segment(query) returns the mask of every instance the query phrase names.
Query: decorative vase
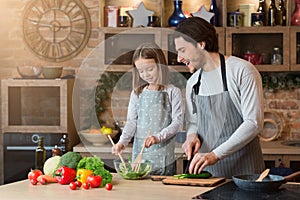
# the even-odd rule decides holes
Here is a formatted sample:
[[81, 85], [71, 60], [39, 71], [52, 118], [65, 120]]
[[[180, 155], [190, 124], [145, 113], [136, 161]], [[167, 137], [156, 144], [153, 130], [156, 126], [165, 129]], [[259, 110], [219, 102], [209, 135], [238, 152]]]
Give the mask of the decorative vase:
[[293, 14], [291, 16], [291, 25], [294, 26], [300, 26], [300, 0], [295, 0], [295, 8]]
[[176, 27], [181, 20], [186, 19], [186, 18], [182, 11], [182, 1], [178, 0], [174, 0], [174, 9], [173, 13], [169, 18], [168, 23], [170, 27]]

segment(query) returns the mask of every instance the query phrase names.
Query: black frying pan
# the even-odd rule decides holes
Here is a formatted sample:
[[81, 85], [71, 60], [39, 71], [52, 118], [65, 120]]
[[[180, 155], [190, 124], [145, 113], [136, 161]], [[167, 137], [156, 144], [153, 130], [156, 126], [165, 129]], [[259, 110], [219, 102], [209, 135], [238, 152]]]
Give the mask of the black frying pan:
[[264, 178], [262, 182], [256, 182], [256, 180], [260, 175], [261, 174], [245, 175], [237, 175], [232, 177], [235, 184], [240, 188], [244, 190], [251, 191], [268, 191], [277, 190], [282, 184], [287, 182], [298, 176], [300, 176], [300, 171], [292, 174], [288, 176], [283, 177], [278, 175], [272, 175], [270, 174]]

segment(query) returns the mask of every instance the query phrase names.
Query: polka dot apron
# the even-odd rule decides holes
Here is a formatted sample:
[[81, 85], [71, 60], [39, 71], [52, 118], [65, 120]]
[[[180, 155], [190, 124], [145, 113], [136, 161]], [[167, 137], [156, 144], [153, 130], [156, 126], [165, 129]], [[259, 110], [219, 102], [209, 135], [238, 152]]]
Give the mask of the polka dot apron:
[[[145, 89], [139, 96], [137, 107], [138, 118], [137, 121], [137, 128], [136, 133], [134, 137], [132, 157], [133, 161], [139, 153], [143, 145], [145, 138], [149, 135], [157, 135], [164, 128], [168, 126], [171, 122], [171, 106], [167, 92], [163, 91], [149, 90]], [[149, 148], [145, 148], [143, 155], [143, 160], [151, 161], [153, 165], [151, 174], [160, 175], [170, 175], [174, 174], [175, 170], [174, 162], [175, 160], [174, 154], [175, 144], [175, 135], [171, 138], [154, 145]]]

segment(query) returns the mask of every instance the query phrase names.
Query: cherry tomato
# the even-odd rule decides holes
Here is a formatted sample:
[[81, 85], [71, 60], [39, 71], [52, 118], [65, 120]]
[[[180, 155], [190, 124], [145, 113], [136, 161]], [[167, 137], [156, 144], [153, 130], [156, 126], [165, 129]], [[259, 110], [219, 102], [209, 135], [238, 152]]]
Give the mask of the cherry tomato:
[[92, 188], [96, 188], [100, 187], [100, 186], [102, 182], [102, 177], [98, 175], [90, 175], [89, 177], [88, 175], [87, 181], [90, 185]]
[[30, 183], [33, 185], [35, 185], [39, 182], [35, 179], [30, 179]]
[[77, 186], [75, 182], [71, 182], [69, 185], [69, 188], [72, 190], [76, 190]]
[[43, 175], [42, 171], [37, 169], [32, 170], [31, 168], [31, 170], [28, 174], [28, 179], [30, 180], [35, 179], [33, 180], [37, 180], [37, 178], [41, 175]]
[[88, 182], [84, 182], [86, 183], [83, 183], [82, 187], [87, 190], [90, 189], [90, 184]]
[[75, 182], [77, 186], [77, 187], [81, 187], [82, 186], [82, 182], [77, 180], [76, 182], [75, 180]]
[[110, 190], [108, 191], [112, 190], [113, 186], [111, 183], [107, 183], [106, 186], [106, 190]]

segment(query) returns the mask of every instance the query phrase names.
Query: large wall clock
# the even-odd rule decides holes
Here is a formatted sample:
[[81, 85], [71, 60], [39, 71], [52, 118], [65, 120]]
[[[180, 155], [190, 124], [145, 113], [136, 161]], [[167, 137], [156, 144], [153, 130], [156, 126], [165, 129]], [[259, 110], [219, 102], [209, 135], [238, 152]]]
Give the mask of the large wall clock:
[[91, 20], [87, 7], [79, 0], [33, 0], [29, 2], [24, 11], [23, 20], [23, 33], [25, 42], [32, 51], [42, 59], [54, 62], [61, 62], [72, 58], [80, 53], [86, 45], [89, 39], [91, 30]]

